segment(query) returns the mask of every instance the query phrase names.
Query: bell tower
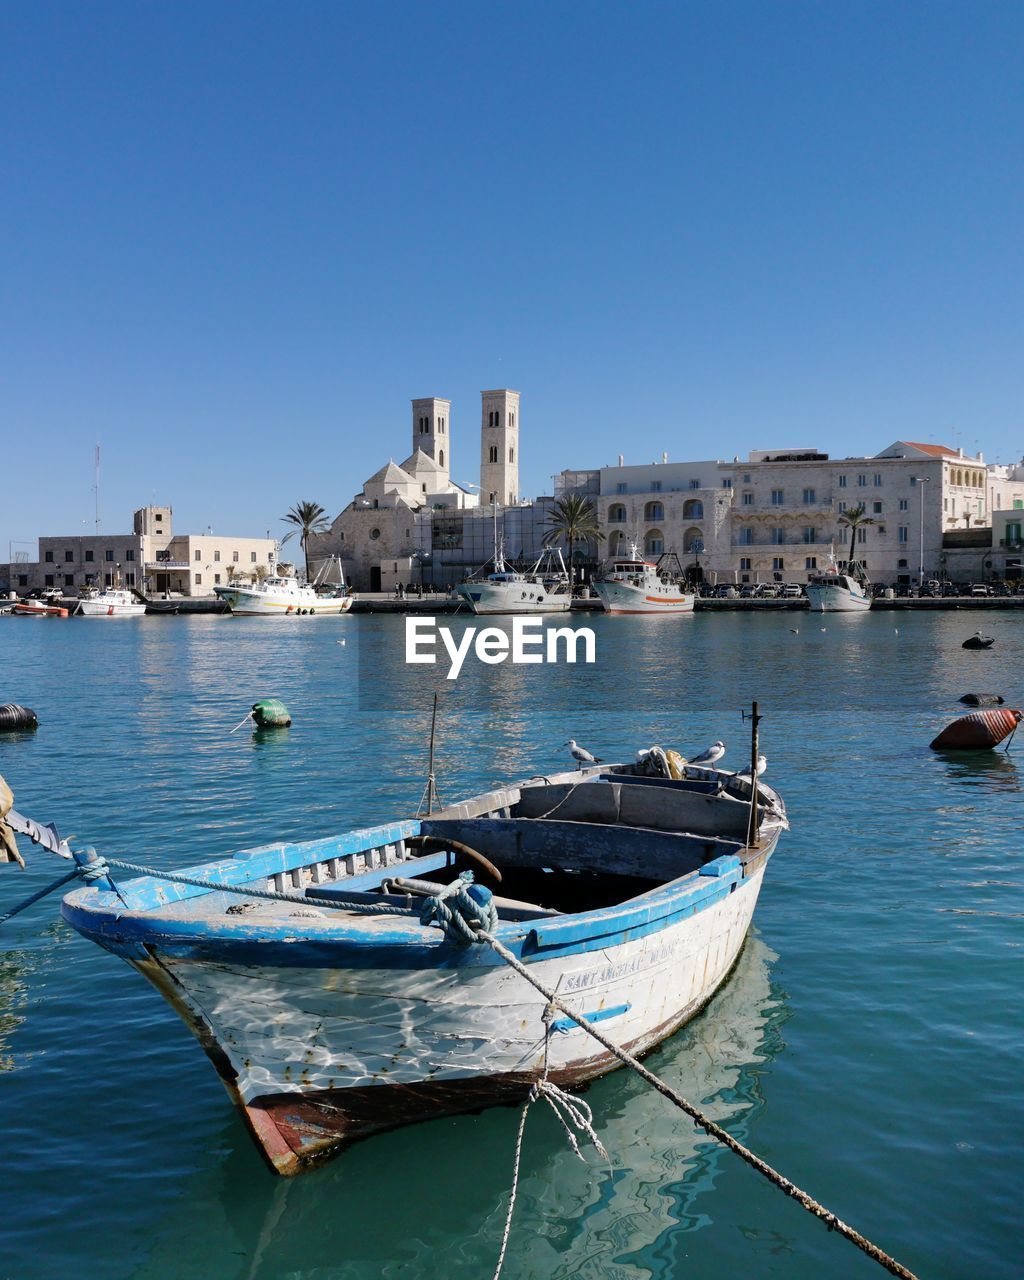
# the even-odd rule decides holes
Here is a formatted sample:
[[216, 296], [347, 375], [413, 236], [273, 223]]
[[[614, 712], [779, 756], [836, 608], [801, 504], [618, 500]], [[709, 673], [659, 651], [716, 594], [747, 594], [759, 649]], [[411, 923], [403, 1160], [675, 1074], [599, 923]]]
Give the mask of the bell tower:
[[482, 506], [496, 502], [500, 505], [515, 505], [519, 500], [519, 392], [507, 389], [482, 391], [480, 498]]
[[443, 473], [443, 487], [447, 487], [449, 483], [451, 461], [449, 432], [450, 400], [435, 397], [412, 400], [412, 452], [419, 450], [433, 459]]

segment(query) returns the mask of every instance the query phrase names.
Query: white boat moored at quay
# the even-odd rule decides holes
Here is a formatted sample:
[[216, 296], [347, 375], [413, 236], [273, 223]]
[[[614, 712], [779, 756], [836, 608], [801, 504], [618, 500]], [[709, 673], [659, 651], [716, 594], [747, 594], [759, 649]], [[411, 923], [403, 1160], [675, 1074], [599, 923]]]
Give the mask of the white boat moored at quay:
[[[613, 558], [601, 575], [592, 582], [605, 611], [611, 614], [678, 614], [694, 612], [695, 594], [685, 589], [677, 557], [670, 554], [663, 555], [655, 562], [645, 560], [635, 542], [628, 556]], [[670, 567], [674, 560], [675, 568]]]
[[468, 603], [474, 614], [547, 614], [568, 612], [571, 607], [571, 596], [568, 577], [560, 552], [556, 552], [560, 569], [544, 572], [541, 566], [551, 553], [543, 553], [529, 573], [523, 573], [509, 568], [498, 544], [494, 562], [494, 571], [480, 578], [471, 578], [457, 587], [457, 594]]
[[840, 571], [831, 555], [828, 568], [818, 573], [809, 574], [806, 589], [810, 610], [821, 612], [859, 612], [870, 609], [872, 599], [870, 585], [861, 567], [853, 561], [847, 572]]
[[87, 596], [83, 596], [79, 603], [77, 612], [85, 617], [136, 617], [144, 615], [146, 611], [146, 604], [134, 597], [130, 591], [118, 588], [108, 588], [97, 593]]
[[323, 581], [331, 561], [326, 561], [312, 584], [298, 581], [294, 576], [275, 575], [256, 582], [248, 582], [214, 588], [215, 594], [229, 605], [232, 613], [259, 616], [335, 616], [349, 612], [354, 599], [348, 594], [342, 578], [336, 586], [327, 587]]

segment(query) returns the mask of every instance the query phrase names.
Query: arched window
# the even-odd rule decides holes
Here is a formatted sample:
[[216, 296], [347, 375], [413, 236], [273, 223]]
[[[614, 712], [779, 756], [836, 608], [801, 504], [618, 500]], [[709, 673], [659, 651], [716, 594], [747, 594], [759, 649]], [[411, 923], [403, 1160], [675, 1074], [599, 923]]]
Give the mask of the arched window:
[[658, 529], [650, 529], [645, 536], [644, 549], [646, 554], [651, 555], [661, 555], [664, 551], [664, 539], [662, 531]]
[[438, 459], [440, 467], [444, 467], [445, 463], [445, 457], [443, 449], [439, 451]]
[[664, 521], [664, 508], [662, 502], [653, 501], [646, 504], [644, 512], [644, 518], [648, 521]]
[[498, 463], [498, 446], [493, 445], [489, 447], [489, 463]]
[[[610, 505], [608, 516], [609, 523], [624, 523], [627, 517], [625, 505], [620, 503]], [[620, 537], [624, 535], [619, 534]]]
[[687, 529], [684, 535], [684, 552], [693, 553], [695, 544], [699, 544], [699, 550], [703, 550], [703, 532], [698, 528], [692, 527]]
[[510, 464], [514, 463], [514, 447], [510, 446], [509, 451], [509, 462]]
[[614, 557], [624, 554], [625, 535], [623, 531], [617, 530], [610, 534], [608, 543], [610, 554]]
[[702, 500], [697, 499], [689, 499], [684, 503], [683, 512], [683, 518], [689, 520], [698, 520], [703, 519], [704, 513]]

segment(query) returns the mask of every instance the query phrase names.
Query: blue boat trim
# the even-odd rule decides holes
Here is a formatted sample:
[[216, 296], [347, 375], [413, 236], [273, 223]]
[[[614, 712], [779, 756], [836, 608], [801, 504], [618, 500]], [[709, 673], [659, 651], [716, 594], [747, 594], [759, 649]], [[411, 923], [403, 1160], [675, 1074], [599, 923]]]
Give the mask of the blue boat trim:
[[[595, 1023], [617, 1017], [629, 1011], [633, 1006], [629, 1003], [582, 1014], [581, 1016], [587, 1023]], [[558, 1033], [567, 1034], [574, 1030], [581, 1030], [577, 1022], [570, 1018], [564, 1017], [551, 1022], [551, 1030]]]

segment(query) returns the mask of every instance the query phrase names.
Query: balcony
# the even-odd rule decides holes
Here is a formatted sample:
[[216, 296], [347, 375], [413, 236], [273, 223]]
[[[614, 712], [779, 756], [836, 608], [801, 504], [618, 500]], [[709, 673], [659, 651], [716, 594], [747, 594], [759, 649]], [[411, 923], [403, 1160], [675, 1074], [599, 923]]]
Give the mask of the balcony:
[[795, 537], [782, 542], [775, 541], [771, 539], [759, 538], [752, 541], [741, 541], [733, 540], [731, 546], [736, 549], [751, 548], [769, 548], [782, 550], [797, 551], [801, 548], [817, 548], [831, 546], [835, 540], [831, 537], [820, 536], [806, 542], [802, 537]]

